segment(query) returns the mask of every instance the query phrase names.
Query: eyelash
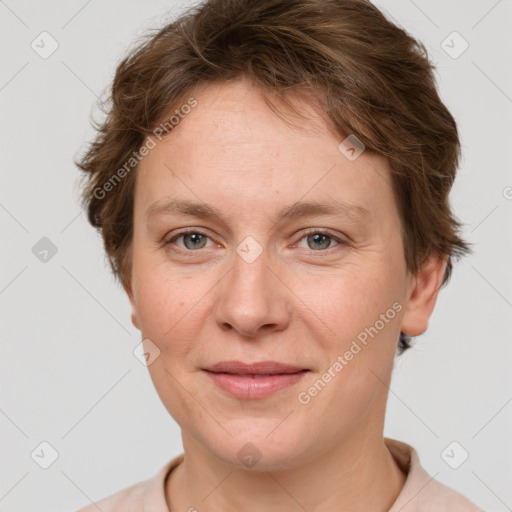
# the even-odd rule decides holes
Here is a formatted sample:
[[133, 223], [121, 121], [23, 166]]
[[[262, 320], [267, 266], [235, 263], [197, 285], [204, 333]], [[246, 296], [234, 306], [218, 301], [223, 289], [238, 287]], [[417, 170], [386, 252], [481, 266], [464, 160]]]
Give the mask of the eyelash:
[[[318, 253], [326, 252], [338, 246], [346, 246], [349, 244], [341, 239], [331, 234], [327, 231], [316, 228], [311, 228], [306, 231], [296, 243], [298, 243], [308, 236], [319, 234], [326, 235], [332, 240], [336, 241], [339, 245], [324, 249], [316, 250], [310, 249], [311, 252]], [[211, 238], [205, 233], [200, 230], [192, 228], [182, 230], [174, 235], [171, 239], [165, 241], [164, 246], [165, 247], [169, 246], [179, 238], [184, 235], [189, 234], [198, 234], [207, 238], [211, 240]], [[193, 250], [185, 249], [178, 247], [178, 251], [183, 251], [189, 254], [202, 251], [201, 249]]]

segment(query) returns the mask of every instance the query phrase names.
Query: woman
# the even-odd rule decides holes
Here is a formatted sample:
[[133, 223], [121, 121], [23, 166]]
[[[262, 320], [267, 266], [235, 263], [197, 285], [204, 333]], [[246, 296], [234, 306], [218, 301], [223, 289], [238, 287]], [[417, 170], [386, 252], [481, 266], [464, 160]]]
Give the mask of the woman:
[[170, 511], [273, 510], [478, 511], [466, 498], [428, 476], [411, 445], [382, 437], [386, 403], [395, 353], [408, 349], [411, 338], [425, 332], [440, 289], [450, 278], [453, 258], [470, 252], [447, 202], [460, 154], [456, 122], [440, 100], [425, 49], [367, 1], [209, 0], [149, 37], [119, 64], [112, 88], [112, 102], [97, 137], [78, 164], [87, 179], [82, 196], [92, 225], [100, 229], [113, 271], [131, 300], [133, 324], [141, 331], [143, 356], [162, 402], [181, 428], [184, 453], [170, 461], [151, 479], [121, 491], [81, 510]]

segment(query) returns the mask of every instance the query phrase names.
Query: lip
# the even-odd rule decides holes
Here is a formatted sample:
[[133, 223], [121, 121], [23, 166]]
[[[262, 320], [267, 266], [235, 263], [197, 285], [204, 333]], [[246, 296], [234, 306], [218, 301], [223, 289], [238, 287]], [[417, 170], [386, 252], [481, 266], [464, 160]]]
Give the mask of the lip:
[[260, 375], [287, 374], [296, 373], [305, 369], [306, 368], [286, 364], [270, 360], [251, 363], [244, 363], [237, 360], [225, 361], [219, 362], [211, 366], [206, 367], [205, 370], [217, 373], [225, 373], [243, 375]]
[[207, 376], [221, 389], [239, 399], [255, 399], [267, 397], [296, 383], [310, 370], [274, 361], [265, 361], [248, 364], [238, 361], [223, 361], [204, 369]]

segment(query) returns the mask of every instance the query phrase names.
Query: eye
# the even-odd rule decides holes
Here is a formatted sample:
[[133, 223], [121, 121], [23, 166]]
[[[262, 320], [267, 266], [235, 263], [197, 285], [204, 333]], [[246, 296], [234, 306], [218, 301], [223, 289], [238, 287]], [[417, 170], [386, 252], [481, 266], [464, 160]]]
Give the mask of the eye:
[[306, 248], [317, 251], [320, 250], [320, 251], [332, 248], [332, 242], [337, 242], [338, 245], [347, 245], [345, 242], [334, 236], [322, 230], [315, 229], [308, 232], [299, 240], [298, 244], [305, 239], [307, 246]]
[[169, 245], [175, 243], [178, 239], [183, 239], [183, 245], [176, 244], [178, 248], [185, 250], [190, 250], [192, 251], [205, 248], [209, 237], [205, 234], [199, 231], [195, 230], [187, 230], [179, 232], [170, 239], [165, 242], [165, 245]]
[[[177, 233], [165, 242], [164, 246], [176, 245], [179, 250], [186, 251], [197, 251], [214, 245], [209, 236], [202, 232], [195, 229], [187, 229]], [[332, 235], [325, 231], [318, 229], [312, 229], [302, 236], [297, 244], [298, 248], [304, 239], [307, 245], [301, 247], [315, 251], [324, 251], [332, 248], [337, 245], [349, 245], [339, 238]], [[208, 240], [211, 243], [208, 245]]]

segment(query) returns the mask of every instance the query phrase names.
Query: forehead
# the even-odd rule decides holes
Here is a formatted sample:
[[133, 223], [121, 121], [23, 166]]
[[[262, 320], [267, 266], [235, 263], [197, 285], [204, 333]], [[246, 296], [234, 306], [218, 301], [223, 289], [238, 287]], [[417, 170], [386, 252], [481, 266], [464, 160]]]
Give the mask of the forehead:
[[379, 208], [378, 201], [392, 195], [389, 171], [386, 159], [365, 151], [355, 161], [350, 161], [339, 151], [338, 146], [344, 137], [337, 134], [317, 105], [308, 97], [294, 95], [293, 101], [303, 117], [294, 116], [287, 108], [282, 112], [291, 122], [286, 122], [269, 107], [261, 93], [245, 81], [206, 85], [193, 94], [197, 104], [149, 153], [141, 162], [138, 168], [136, 202], [145, 208], [163, 198], [177, 196], [191, 198], [222, 207], [236, 204], [240, 207], [280, 209], [281, 202], [287, 203], [297, 201], [307, 195], [308, 200], [320, 199], [328, 195], [338, 200], [346, 199], [376, 213]]

